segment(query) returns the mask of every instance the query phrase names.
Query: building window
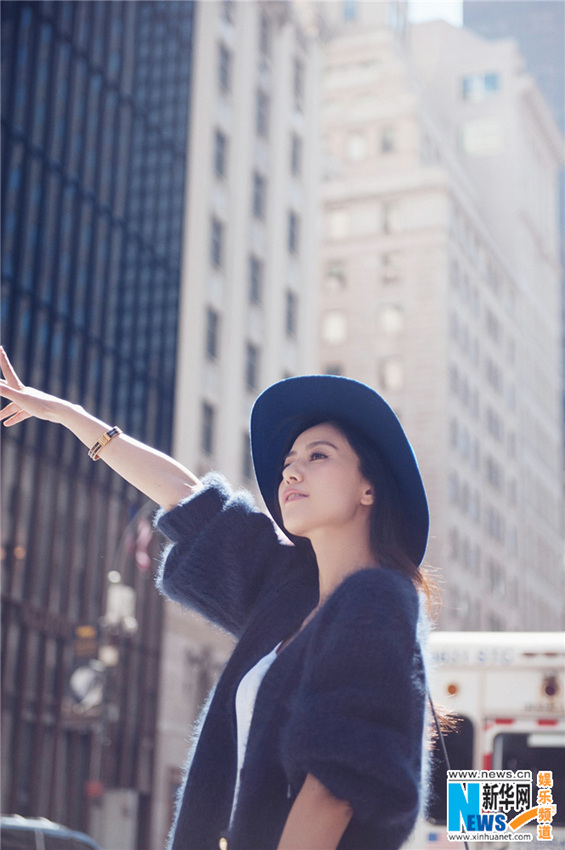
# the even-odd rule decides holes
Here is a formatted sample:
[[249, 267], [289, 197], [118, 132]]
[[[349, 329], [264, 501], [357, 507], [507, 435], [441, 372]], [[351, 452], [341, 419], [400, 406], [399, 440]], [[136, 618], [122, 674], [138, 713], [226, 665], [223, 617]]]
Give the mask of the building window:
[[321, 333], [323, 342], [332, 345], [340, 344], [346, 340], [347, 336], [347, 317], [344, 311], [340, 310], [329, 310], [324, 313], [322, 317]]
[[324, 290], [329, 293], [336, 293], [346, 288], [346, 279], [345, 264], [339, 260], [334, 260], [328, 264], [324, 281]]
[[288, 337], [296, 337], [297, 327], [298, 297], [294, 292], [287, 290], [286, 297], [286, 333]]
[[393, 201], [383, 201], [381, 213], [382, 215], [381, 221], [383, 233], [390, 233], [396, 229], [398, 213], [397, 214], [398, 205]]
[[352, 21], [356, 19], [357, 15], [357, 4], [356, 0], [344, 0], [343, 5], [343, 19], [346, 21]]
[[258, 135], [265, 138], [268, 137], [270, 102], [269, 96], [259, 88], [256, 95], [256, 131]]
[[304, 64], [301, 59], [295, 57], [293, 68], [293, 91], [294, 105], [297, 110], [303, 111], [304, 99], [304, 75], [305, 71]]
[[450, 442], [450, 446], [456, 450], [458, 446], [459, 425], [457, 418], [451, 418], [449, 426]]
[[258, 388], [259, 364], [260, 355], [258, 347], [251, 343], [247, 343], [246, 352], [245, 381], [248, 390], [255, 390]]
[[388, 304], [390, 305], [383, 305], [379, 310], [377, 316], [377, 328], [379, 333], [390, 336], [400, 334], [404, 329], [405, 320], [404, 316], [404, 312], [401, 306]]
[[396, 138], [395, 129], [392, 127], [384, 127], [381, 134], [381, 152], [385, 154], [394, 152], [396, 147]]
[[212, 455], [214, 451], [215, 427], [215, 410], [213, 406], [207, 402], [203, 402], [202, 411], [201, 450], [207, 455]]
[[380, 364], [379, 373], [380, 383], [383, 389], [392, 392], [399, 392], [404, 388], [405, 378], [404, 361], [399, 355], [394, 355], [382, 359]]
[[517, 482], [515, 479], [511, 479], [508, 484], [508, 498], [509, 504], [514, 506], [517, 505]]
[[348, 159], [352, 161], [360, 161], [366, 159], [368, 148], [366, 135], [361, 132], [354, 132], [348, 135], [346, 146], [346, 154]]
[[299, 247], [299, 225], [300, 227], [299, 216], [294, 211], [290, 211], [288, 217], [288, 248], [289, 252], [294, 254], [298, 253]]
[[294, 133], [291, 138], [291, 172], [296, 176], [300, 176], [302, 169], [302, 158], [303, 146], [302, 139]]
[[227, 137], [220, 130], [216, 130], [215, 134], [214, 149], [214, 166], [215, 174], [219, 177], [226, 177], [227, 159]]
[[516, 433], [510, 432], [508, 436], [508, 453], [510, 457], [515, 458], [516, 456]]
[[485, 321], [486, 330], [491, 339], [497, 344], [501, 342], [502, 338], [502, 332], [500, 323], [491, 310], [486, 308]]
[[450, 502], [457, 504], [459, 500], [459, 478], [457, 472], [453, 471], [449, 474], [448, 484], [448, 488], [449, 498]]
[[504, 437], [504, 426], [501, 418], [491, 407], [487, 407], [486, 414], [486, 423], [488, 432], [499, 442], [503, 441]]
[[218, 358], [219, 344], [219, 312], [208, 306], [207, 313], [206, 336], [206, 354], [209, 359], [214, 360]]
[[219, 267], [223, 267], [225, 229], [224, 224], [214, 217], [213, 216], [211, 227], [211, 244], [210, 248], [211, 254], [211, 261], [214, 266]]
[[331, 239], [341, 239], [345, 238], [349, 235], [350, 221], [349, 210], [338, 208], [329, 211], [327, 219], [328, 233]]
[[497, 366], [491, 358], [487, 357], [486, 359], [485, 372], [487, 380], [496, 392], [502, 394], [504, 387], [501, 369]]
[[[502, 120], [496, 116], [487, 116], [468, 120], [459, 127], [459, 146], [467, 155], [476, 157], [491, 156], [501, 152], [504, 148], [504, 134]], [[470, 249], [475, 249], [473, 244]]]
[[397, 252], [387, 252], [382, 255], [381, 258], [382, 282], [387, 285], [399, 283], [400, 275], [400, 254]]
[[231, 91], [232, 59], [232, 54], [224, 44], [220, 43], [218, 50], [218, 78], [220, 90], [226, 93]]
[[489, 610], [487, 617], [487, 627], [488, 631], [505, 631], [506, 629], [505, 623], [498, 613], [494, 613]]
[[467, 75], [462, 78], [461, 89], [462, 99], [475, 102], [484, 100], [496, 94], [500, 89], [500, 77], [498, 73], [494, 72], [489, 72], [484, 74], [475, 74]]
[[487, 565], [488, 573], [489, 589], [492, 594], [503, 598], [506, 594], [506, 578], [503, 566], [498, 562], [490, 558]]
[[249, 302], [255, 304], [260, 304], [262, 300], [262, 296], [264, 275], [264, 262], [252, 254], [249, 259]]
[[269, 58], [271, 54], [271, 24], [269, 18], [265, 12], [263, 12], [260, 19], [259, 40], [259, 49], [260, 53], [263, 58]]
[[480, 517], [480, 510], [481, 502], [479, 493], [476, 489], [472, 494], [470, 500], [469, 510], [469, 514], [474, 521], [479, 523]]
[[254, 478], [253, 466], [250, 448], [250, 437], [248, 432], [243, 433], [242, 446], [242, 473], [245, 480], [252, 481]]
[[497, 490], [503, 490], [504, 486], [504, 477], [502, 469], [499, 463], [496, 462], [491, 456], [487, 456], [485, 464], [486, 477], [490, 485]]
[[505, 523], [504, 519], [498, 510], [489, 505], [485, 511], [485, 523], [487, 532], [490, 537], [503, 544], [505, 540]]
[[235, 6], [236, 8], [235, 0], [223, 0], [222, 7], [222, 15], [223, 19], [232, 24], [235, 22]]
[[257, 218], [263, 219], [265, 217], [266, 195], [266, 179], [255, 171], [253, 178], [253, 198], [252, 205], [253, 215]]

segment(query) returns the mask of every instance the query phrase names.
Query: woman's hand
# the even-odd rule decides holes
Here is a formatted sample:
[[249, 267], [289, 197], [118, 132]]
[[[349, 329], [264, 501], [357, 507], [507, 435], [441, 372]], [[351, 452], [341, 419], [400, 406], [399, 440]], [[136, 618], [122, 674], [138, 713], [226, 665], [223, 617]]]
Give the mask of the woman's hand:
[[[124, 434], [120, 434], [103, 447], [100, 457], [121, 476], [151, 499], [166, 509], [170, 509], [195, 492], [200, 486], [199, 479], [183, 466], [168, 456]], [[0, 419], [8, 428], [32, 416], [64, 425], [90, 449], [111, 426], [91, 415], [80, 406], [32, 388], [23, 386], [4, 351], [0, 347], [0, 366], [5, 377], [0, 380], [0, 396], [7, 398], [10, 402], [0, 413]]]
[[61, 421], [62, 409], [66, 403], [60, 399], [29, 387], [25, 387], [19, 378], [2, 347], [0, 347], [0, 367], [5, 379], [0, 379], [0, 395], [7, 399], [11, 402], [0, 412], [0, 420], [6, 427], [10, 427], [23, 421], [32, 416], [49, 421]]

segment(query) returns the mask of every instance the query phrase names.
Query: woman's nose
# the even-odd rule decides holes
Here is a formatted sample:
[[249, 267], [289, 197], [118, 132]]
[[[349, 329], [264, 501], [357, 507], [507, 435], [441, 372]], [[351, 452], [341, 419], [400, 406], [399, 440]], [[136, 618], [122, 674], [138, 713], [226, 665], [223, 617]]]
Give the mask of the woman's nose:
[[283, 471], [283, 479], [285, 482], [296, 481], [302, 480], [302, 473], [300, 469], [300, 465], [295, 461], [294, 461], [287, 464]]

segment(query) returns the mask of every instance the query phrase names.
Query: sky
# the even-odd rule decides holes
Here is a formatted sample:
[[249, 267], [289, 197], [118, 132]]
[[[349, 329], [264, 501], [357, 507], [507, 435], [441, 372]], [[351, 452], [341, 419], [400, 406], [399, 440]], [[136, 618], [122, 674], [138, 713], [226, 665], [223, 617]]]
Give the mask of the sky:
[[410, 19], [415, 22], [440, 18], [448, 21], [452, 24], [458, 26], [462, 26], [462, 0], [410, 0]]

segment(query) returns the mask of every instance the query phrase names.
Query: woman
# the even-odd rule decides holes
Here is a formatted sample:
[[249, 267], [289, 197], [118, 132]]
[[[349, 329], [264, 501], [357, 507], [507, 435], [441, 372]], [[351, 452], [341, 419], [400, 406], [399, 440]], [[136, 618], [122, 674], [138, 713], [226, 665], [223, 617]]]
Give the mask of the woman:
[[251, 419], [252, 454], [259, 488], [274, 519], [294, 545], [282, 540], [269, 517], [257, 510], [248, 494], [231, 492], [223, 477], [211, 473], [202, 482], [173, 460], [110, 428], [77, 406], [21, 385], [4, 352], [0, 354], [5, 380], [0, 383], [0, 394], [10, 401], [0, 416], [9, 427], [32, 415], [64, 424], [116, 471], [163, 507], [157, 524], [173, 543], [165, 554], [158, 579], [159, 586], [170, 597], [196, 609], [239, 639], [205, 711], [188, 767], [170, 843], [172, 850], [380, 850], [397, 850], [411, 832], [420, 806], [425, 698], [424, 673], [417, 632], [419, 615], [418, 589], [426, 586], [420, 569], [428, 535], [428, 508], [414, 454], [394, 413], [373, 389], [354, 381], [327, 375], [290, 378], [271, 386], [256, 400]]

